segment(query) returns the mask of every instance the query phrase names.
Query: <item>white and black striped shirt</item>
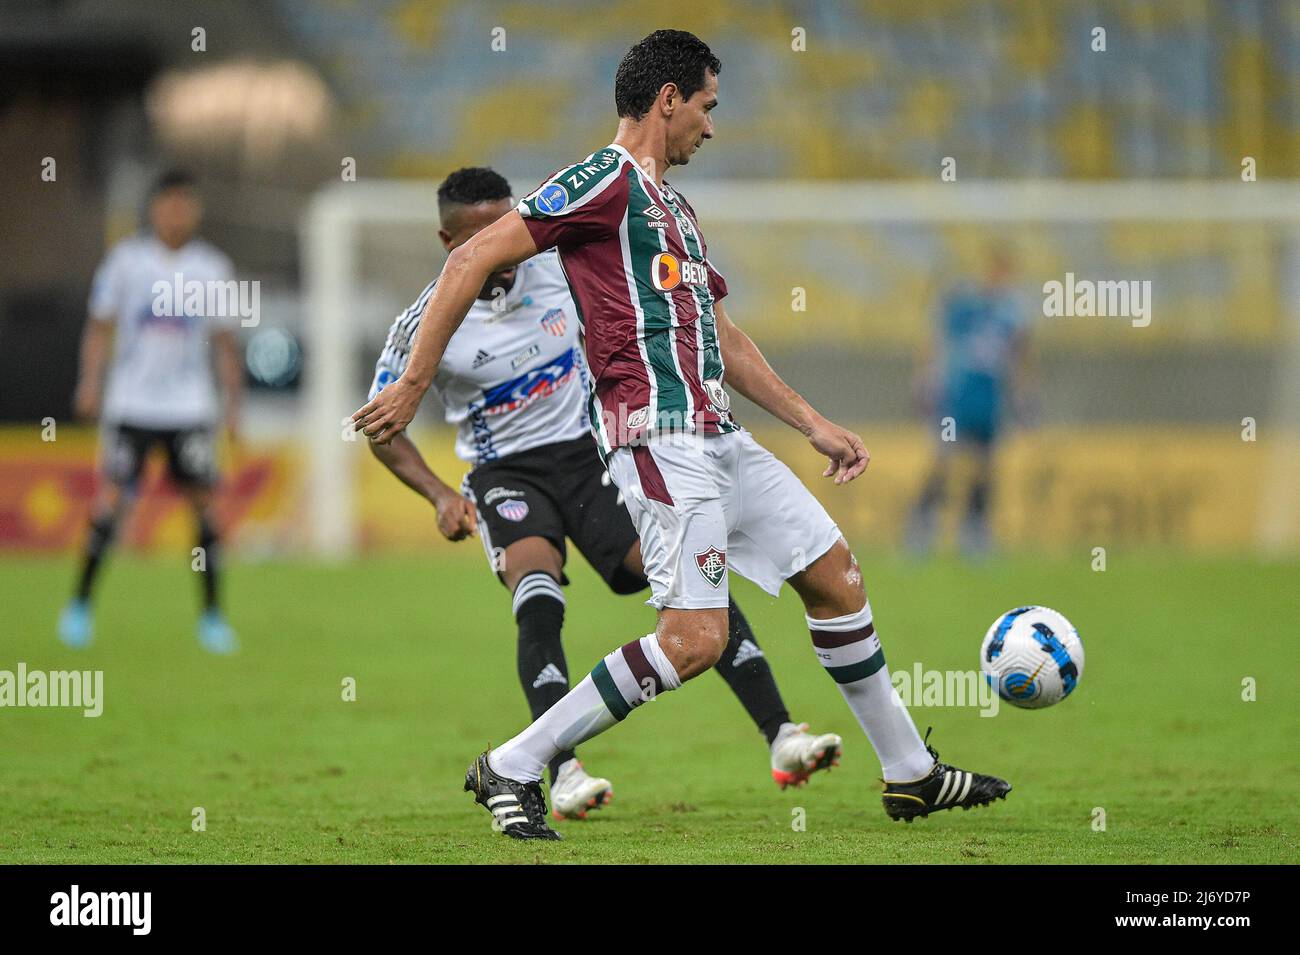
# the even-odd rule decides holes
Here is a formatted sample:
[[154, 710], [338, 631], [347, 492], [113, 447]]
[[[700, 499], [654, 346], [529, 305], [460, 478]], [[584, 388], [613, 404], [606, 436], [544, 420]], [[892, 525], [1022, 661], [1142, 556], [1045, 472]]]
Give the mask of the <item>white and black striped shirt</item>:
[[[519, 265], [512, 289], [494, 301], [476, 300], [446, 349], [433, 385], [444, 405], [446, 421], [458, 427], [456, 454], [474, 466], [541, 445], [570, 440], [589, 432], [586, 406], [588, 378], [580, 343], [576, 309], [556, 254], [548, 251]], [[394, 320], [378, 362], [370, 391], [370, 398], [403, 373], [435, 280], [427, 285], [415, 302]]]

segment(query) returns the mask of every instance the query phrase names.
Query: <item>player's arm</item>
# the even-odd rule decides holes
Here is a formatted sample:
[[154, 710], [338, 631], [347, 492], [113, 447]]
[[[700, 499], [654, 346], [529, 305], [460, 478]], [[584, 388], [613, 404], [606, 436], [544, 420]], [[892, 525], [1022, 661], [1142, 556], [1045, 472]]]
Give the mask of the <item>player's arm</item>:
[[399, 433], [390, 441], [385, 443], [371, 442], [371, 449], [377, 459], [404, 484], [429, 501], [436, 508], [439, 531], [449, 540], [458, 542], [473, 534], [477, 521], [477, 513], [473, 504], [444, 482], [429, 468], [416, 446], [405, 433]]
[[356, 430], [362, 430], [373, 442], [388, 443], [411, 422], [437, 370], [447, 345], [492, 272], [515, 265], [536, 254], [537, 247], [521, 215], [512, 211], [451, 252], [422, 316], [407, 367], [403, 374], [352, 415]]
[[79, 375], [74, 397], [74, 410], [79, 417], [93, 419], [98, 417], [103, 391], [103, 377], [113, 339], [114, 325], [111, 316], [92, 314], [86, 323], [83, 333], [80, 350]]
[[830, 458], [824, 476], [833, 476], [836, 484], [850, 482], [864, 471], [869, 461], [869, 455], [858, 435], [827, 420], [777, 375], [748, 335], [731, 322], [719, 300], [715, 305], [720, 347], [726, 370], [727, 382], [741, 394], [805, 436], [816, 450]]
[[231, 329], [222, 329], [214, 333], [213, 342], [217, 375], [222, 396], [224, 410], [223, 415], [225, 427], [230, 438], [236, 441], [239, 431], [239, 420], [243, 391], [243, 379], [236, 332]]

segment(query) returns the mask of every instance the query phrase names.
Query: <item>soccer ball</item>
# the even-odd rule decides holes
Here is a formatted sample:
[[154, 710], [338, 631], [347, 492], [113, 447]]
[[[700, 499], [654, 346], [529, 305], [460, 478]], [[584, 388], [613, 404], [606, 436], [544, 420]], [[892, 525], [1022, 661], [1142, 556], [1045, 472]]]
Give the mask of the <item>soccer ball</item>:
[[1003, 700], [1024, 708], [1043, 708], [1059, 702], [1074, 690], [1082, 676], [1084, 665], [1084, 649], [1075, 627], [1059, 612], [1042, 606], [1025, 606], [1008, 612], [999, 617], [988, 630], [980, 649], [980, 665], [985, 677]]

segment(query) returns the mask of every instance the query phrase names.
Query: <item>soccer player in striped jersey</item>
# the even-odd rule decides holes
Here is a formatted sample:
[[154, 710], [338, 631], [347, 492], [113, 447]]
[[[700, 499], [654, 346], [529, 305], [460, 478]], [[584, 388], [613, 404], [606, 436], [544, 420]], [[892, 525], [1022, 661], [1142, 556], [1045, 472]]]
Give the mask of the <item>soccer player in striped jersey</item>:
[[373, 442], [390, 442], [410, 421], [464, 315], [489, 275], [556, 247], [583, 324], [592, 383], [589, 419], [611, 473], [638, 528], [645, 567], [659, 615], [656, 631], [614, 650], [565, 696], [519, 735], [473, 760], [464, 785], [512, 837], [553, 839], [537, 782], [549, 758], [622, 722], [642, 702], [641, 687], [672, 691], [713, 665], [728, 641], [728, 572], [731, 567], [775, 596], [787, 580], [802, 599], [814, 649], [882, 761], [883, 805], [890, 818], [910, 820], [940, 810], [986, 804], [1010, 791], [1008, 782], [943, 764], [921, 736], [893, 688], [856, 561], [834, 522], [806, 487], [732, 419], [723, 374], [738, 392], [800, 432], [830, 462], [824, 473], [838, 485], [859, 477], [869, 458], [859, 436], [825, 419], [781, 379], [722, 307], [728, 286], [712, 261], [693, 209], [663, 177], [669, 166], [684, 165], [714, 132], [710, 113], [718, 102], [719, 61], [699, 38], [681, 31], [660, 30], [634, 45], [619, 65], [614, 86], [620, 127], [613, 143], [551, 177], [508, 214], [451, 254], [423, 315], [421, 331], [404, 374], [352, 416]]
[[[72, 647], [86, 647], [94, 636], [90, 596], [105, 554], [136, 493], [147, 456], [155, 446], [165, 450], [170, 478], [182, 489], [196, 514], [203, 606], [197, 629], [201, 647], [216, 654], [235, 653], [237, 640], [222, 612], [218, 601], [219, 535], [212, 509], [212, 491], [217, 480], [214, 431], [222, 421], [232, 438], [237, 431], [242, 382], [236, 334], [238, 315], [228, 307], [230, 297], [181, 295], [178, 289], [234, 287], [233, 265], [222, 252], [196, 235], [203, 211], [191, 175], [176, 169], [158, 178], [148, 203], [151, 232], [127, 238], [114, 247], [94, 275], [74, 406], [81, 418], [100, 419], [100, 476], [76, 591], [58, 619], [60, 640]], [[215, 385], [220, 380], [221, 405]]]
[[[518, 631], [517, 672], [534, 719], [540, 717], [569, 690], [568, 669], [561, 641], [566, 602], [563, 590], [567, 537], [615, 593], [633, 594], [646, 588], [636, 531], [602, 465], [586, 423], [587, 380], [574, 304], [557, 256], [553, 251], [489, 276], [470, 307], [465, 324], [449, 342], [433, 382], [449, 422], [457, 426], [456, 452], [471, 468], [458, 492], [434, 474], [406, 434], [371, 448], [392, 473], [436, 507], [440, 532], [451, 541], [464, 540], [477, 527], [491, 567], [509, 590]], [[732, 602], [727, 645], [715, 665], [768, 741], [773, 776], [781, 786], [804, 784], [812, 772], [834, 765], [842, 742], [837, 734], [808, 734], [806, 724], [792, 723], [769, 667], [744, 616]], [[510, 185], [498, 173], [484, 167], [456, 171], [439, 186], [440, 239], [453, 250], [513, 209]], [[577, 818], [604, 804], [612, 793], [609, 780], [586, 773], [570, 746], [548, 758], [554, 814]], [[372, 398], [404, 373], [422, 313], [437, 284], [433, 281], [392, 324], [369, 391]]]

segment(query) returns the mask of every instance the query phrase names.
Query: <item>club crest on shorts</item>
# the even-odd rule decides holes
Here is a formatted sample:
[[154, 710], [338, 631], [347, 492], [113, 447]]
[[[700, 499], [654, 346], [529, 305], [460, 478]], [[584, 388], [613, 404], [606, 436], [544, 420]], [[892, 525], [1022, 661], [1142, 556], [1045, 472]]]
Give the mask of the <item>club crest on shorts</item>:
[[521, 522], [529, 514], [529, 507], [526, 501], [508, 499], [497, 504], [496, 509], [501, 516], [507, 520], [514, 522]]
[[694, 555], [697, 566], [704, 577], [714, 588], [719, 587], [726, 574], [726, 557], [725, 552], [711, 546], [704, 551]]

